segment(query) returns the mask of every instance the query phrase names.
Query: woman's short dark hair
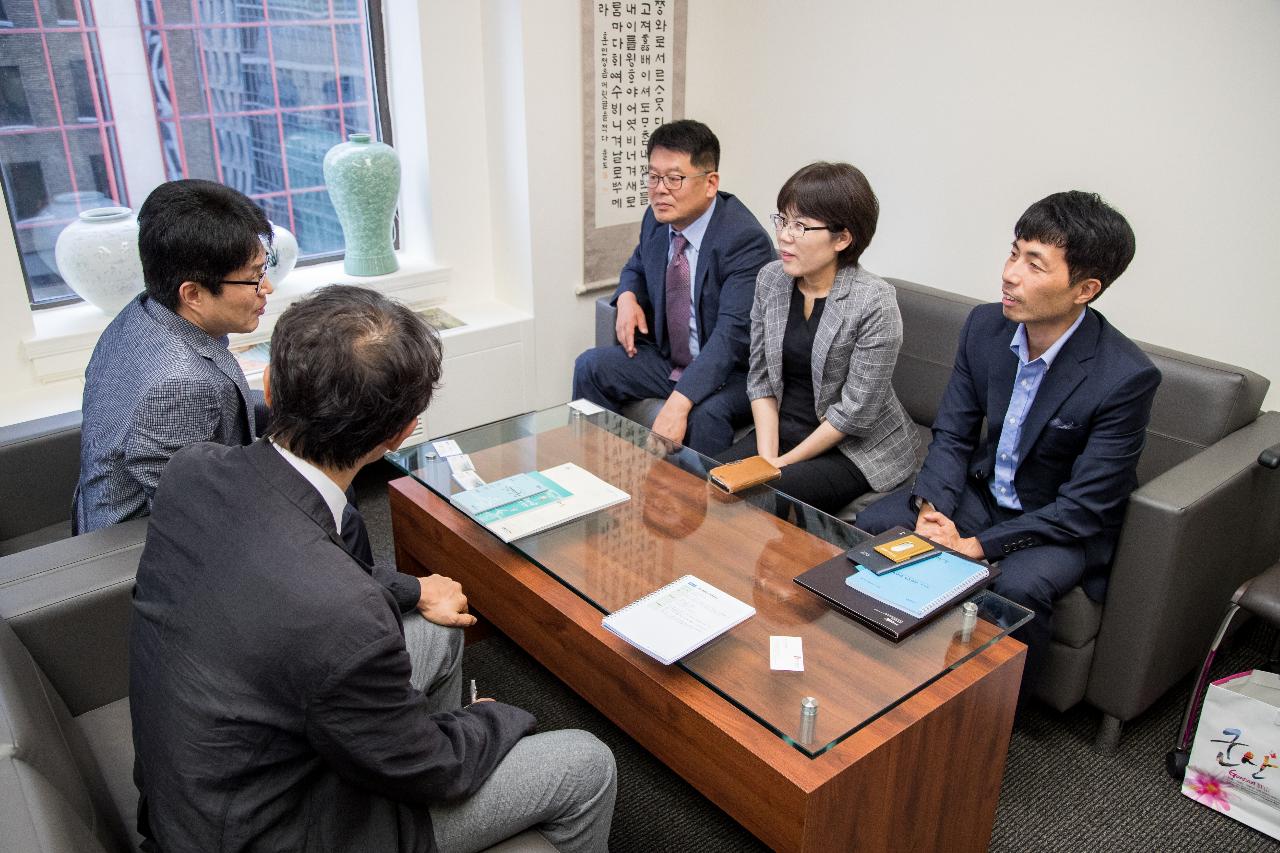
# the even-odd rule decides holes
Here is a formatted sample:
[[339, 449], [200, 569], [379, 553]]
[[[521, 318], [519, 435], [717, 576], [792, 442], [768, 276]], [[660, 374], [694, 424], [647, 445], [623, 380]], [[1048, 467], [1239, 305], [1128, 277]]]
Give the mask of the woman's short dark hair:
[[1063, 248], [1071, 285], [1090, 278], [1098, 279], [1101, 286], [1096, 298], [1125, 271], [1136, 251], [1136, 239], [1131, 227], [1123, 215], [1107, 204], [1098, 194], [1079, 191], [1066, 191], [1053, 194], [1033, 204], [1020, 218], [1015, 226], [1015, 239], [1035, 241]]
[[853, 237], [852, 242], [837, 255], [838, 266], [843, 267], [856, 265], [875, 234], [879, 210], [878, 200], [864, 174], [852, 164], [819, 162], [807, 165], [792, 175], [780, 189], [777, 200], [777, 210], [785, 215], [791, 210], [797, 215], [814, 219], [827, 225], [847, 229]]
[[290, 305], [277, 322], [271, 340], [270, 366], [271, 418], [267, 434], [302, 458], [317, 465], [341, 469], [350, 468], [380, 444], [392, 438], [426, 409], [441, 376], [442, 348], [437, 332], [412, 310], [370, 289], [334, 284]]
[[202, 284], [216, 296], [222, 291], [220, 282], [237, 270], [253, 262], [264, 241], [269, 245], [272, 238], [272, 228], [263, 210], [241, 193], [224, 185], [206, 180], [188, 179], [160, 184], [147, 198], [139, 212], [139, 248], [146, 290], [151, 297], [172, 311], [177, 309], [179, 287], [187, 280]]
[[720, 157], [720, 146], [717, 138], [708, 126], [695, 120], [683, 119], [667, 123], [656, 128], [650, 136], [646, 148], [646, 157], [651, 156], [654, 147], [660, 147], [688, 155], [693, 166], [710, 171], [717, 171]]

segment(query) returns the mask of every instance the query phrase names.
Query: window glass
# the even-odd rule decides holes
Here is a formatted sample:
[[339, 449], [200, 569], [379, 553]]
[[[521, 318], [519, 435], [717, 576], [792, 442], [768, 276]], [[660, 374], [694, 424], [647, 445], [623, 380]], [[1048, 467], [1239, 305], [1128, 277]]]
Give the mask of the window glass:
[[204, 177], [228, 184], [263, 204], [273, 221], [290, 229], [297, 236], [302, 260], [332, 257], [342, 249], [341, 229], [323, 184], [322, 164], [325, 153], [352, 132], [361, 131], [381, 136], [374, 98], [366, 5], [355, 0], [269, 0], [257, 3], [203, 3], [194, 5], [163, 0], [140, 0], [141, 9], [167, 177]]
[[83, 209], [129, 203], [119, 161], [114, 120], [101, 75], [96, 25], [91, 6], [76, 0], [6, 1], [4, 16], [12, 26], [0, 28], [0, 170], [10, 221], [14, 231], [30, 300], [34, 304], [55, 304], [75, 297], [57, 273], [53, 250], [58, 235]]
[[[260, 203], [274, 222], [292, 230], [299, 240], [302, 262], [340, 257], [343, 244], [341, 230], [323, 181], [321, 164], [326, 151], [354, 131], [383, 136], [375, 89], [380, 61], [371, 51], [369, 16], [371, 0], [137, 0], [137, 43], [150, 78], [144, 82], [105, 65], [99, 48], [94, 0], [0, 0], [0, 178], [33, 306], [57, 304], [76, 298], [59, 277], [52, 254], [57, 235], [85, 209], [113, 205], [137, 207], [160, 179], [203, 178], [231, 185]], [[125, 103], [150, 102], [146, 127], [129, 126], [131, 134], [157, 140], [160, 156], [149, 161], [154, 171], [141, 177], [120, 153], [110, 95]]]

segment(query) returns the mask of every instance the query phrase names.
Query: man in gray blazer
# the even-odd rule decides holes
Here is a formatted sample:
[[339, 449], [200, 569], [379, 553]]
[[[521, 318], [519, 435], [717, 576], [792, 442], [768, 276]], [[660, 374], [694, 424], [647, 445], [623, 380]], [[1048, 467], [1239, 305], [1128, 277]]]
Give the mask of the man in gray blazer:
[[80, 477], [74, 497], [73, 528], [79, 534], [148, 514], [163, 467], [178, 449], [201, 440], [228, 445], [250, 444], [256, 433], [255, 398], [237, 361], [228, 350], [228, 333], [252, 332], [258, 325], [273, 287], [266, 275], [272, 229], [263, 211], [240, 192], [210, 181], [186, 180], [161, 184], [145, 201], [139, 213], [139, 246], [146, 288], [103, 330], [85, 373]]
[[707, 455], [715, 455], [731, 444], [734, 427], [750, 419], [746, 390], [749, 314], [758, 269], [775, 257], [771, 240], [750, 211], [733, 195], [718, 191], [719, 142], [709, 128], [698, 121], [680, 120], [657, 127], [648, 141], [648, 187], [650, 206], [643, 218], [638, 246], [622, 270], [615, 298], [618, 346], [586, 350], [575, 362], [572, 397], [586, 399], [615, 411], [626, 401], [660, 397], [666, 401], [651, 427], [655, 433]]
[[[585, 731], [554, 731], [531, 735], [535, 719], [522, 709], [489, 700], [461, 704], [461, 627], [474, 623], [459, 584], [437, 574], [423, 580], [431, 607], [402, 621], [395, 598], [338, 534], [347, 487], [360, 469], [400, 444], [413, 430], [440, 377], [442, 351], [438, 336], [414, 312], [367, 289], [337, 285], [294, 304], [280, 317], [274, 332], [268, 391], [273, 405], [269, 436], [247, 447], [199, 443], [176, 452], [156, 493], [145, 547], [138, 567], [130, 641], [130, 696], [143, 849], [167, 851], [450, 851], [483, 849], [532, 826], [563, 852], [589, 853], [606, 849], [616, 790], [616, 771], [610, 750]], [[430, 639], [422, 656], [405, 645], [411, 622]]]

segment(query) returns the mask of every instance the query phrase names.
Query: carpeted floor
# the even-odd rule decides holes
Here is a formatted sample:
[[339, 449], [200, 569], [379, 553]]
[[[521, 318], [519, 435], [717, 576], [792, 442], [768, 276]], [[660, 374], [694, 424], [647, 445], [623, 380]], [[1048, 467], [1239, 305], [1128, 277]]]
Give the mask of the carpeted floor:
[[[1081, 705], [1063, 715], [1032, 705], [1013, 733], [990, 850], [1022, 853], [1041, 851], [1150, 851], [1198, 853], [1280, 850], [1270, 838], [1183, 796], [1164, 770], [1164, 755], [1172, 745], [1192, 686], [1187, 681], [1126, 727], [1116, 756], [1099, 756], [1091, 747], [1098, 712]], [[686, 783], [673, 774], [511, 642], [497, 634], [468, 647], [464, 664], [465, 678], [475, 678], [482, 694], [528, 709], [538, 718], [540, 730], [581, 727], [611, 746], [619, 766], [619, 792], [610, 844], [613, 853], [649, 853], [653, 851], [755, 851], [767, 848]], [[384, 484], [396, 473], [388, 464], [370, 467], [357, 482], [358, 497], [378, 560], [392, 560], [392, 541]], [[1215, 668], [1216, 677], [1263, 665], [1274, 634], [1265, 626], [1251, 625], [1240, 631]]]

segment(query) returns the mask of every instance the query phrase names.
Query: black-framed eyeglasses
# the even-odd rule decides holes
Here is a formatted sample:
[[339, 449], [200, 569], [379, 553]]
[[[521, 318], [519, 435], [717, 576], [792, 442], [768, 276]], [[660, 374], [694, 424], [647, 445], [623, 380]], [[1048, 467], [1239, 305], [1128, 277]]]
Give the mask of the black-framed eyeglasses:
[[773, 224], [776, 232], [780, 234], [784, 232], [788, 234], [794, 239], [801, 239], [805, 233], [812, 231], [826, 231], [837, 233], [844, 230], [843, 226], [830, 225], [818, 226], [806, 226], [796, 220], [789, 220], [781, 213], [770, 214], [769, 218]]
[[714, 173], [714, 169], [701, 173], [687, 176], [678, 174], [666, 175], [660, 175], [650, 171], [646, 175], [647, 184], [650, 189], [655, 188], [659, 182], [662, 182], [668, 190], [676, 191], [680, 189], [684, 181], [690, 178], [706, 176]]
[[217, 283], [222, 284], [231, 284], [255, 287], [255, 295], [261, 295], [261, 287], [267, 276], [269, 268], [276, 265], [278, 258], [276, 251], [272, 248], [266, 248], [266, 258], [262, 274], [257, 280], [222, 280]]

